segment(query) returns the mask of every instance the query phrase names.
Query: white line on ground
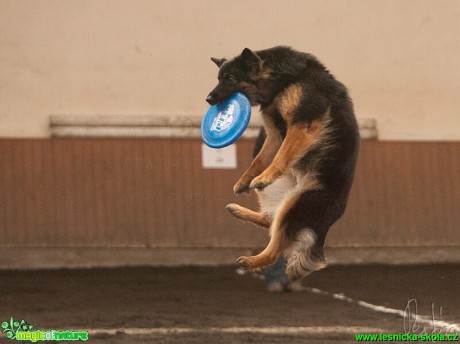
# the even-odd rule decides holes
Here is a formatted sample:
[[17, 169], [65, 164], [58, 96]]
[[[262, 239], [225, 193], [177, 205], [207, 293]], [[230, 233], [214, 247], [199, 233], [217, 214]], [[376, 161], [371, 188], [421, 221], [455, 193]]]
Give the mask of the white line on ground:
[[[198, 328], [176, 327], [142, 328], [105, 328], [83, 329], [93, 335], [117, 335], [122, 334], [134, 336], [160, 334], [168, 335], [190, 333], [230, 333], [234, 334], [243, 333], [274, 334], [280, 335], [287, 334], [346, 334], [369, 333], [385, 333], [386, 331], [380, 328], [376, 328], [355, 326], [312, 326], [310, 327], [218, 327]], [[314, 288], [305, 288], [305, 290], [314, 294], [321, 295], [352, 304], [353, 304], [381, 313], [392, 314], [403, 317], [408, 316], [405, 311], [372, 304], [367, 302], [353, 299], [342, 294], [333, 293]], [[427, 316], [417, 315], [416, 321], [420, 324], [425, 324], [435, 328], [441, 329], [447, 333], [460, 332], [460, 325], [440, 320], [436, 320]]]
[[[403, 317], [411, 316], [405, 311], [394, 309], [378, 305], [371, 304], [367, 302], [363, 301], [355, 300], [342, 294], [337, 294], [329, 292], [314, 288], [304, 288], [308, 291], [312, 293], [322, 295], [336, 299], [342, 301], [360, 306], [380, 313], [393, 314]], [[423, 324], [442, 329], [448, 333], [455, 332], [460, 333], [460, 326], [457, 324], [449, 323], [445, 321], [440, 320], [436, 320], [432, 317], [417, 315], [416, 320], [418, 324]]]
[[380, 333], [385, 331], [381, 329], [376, 328], [353, 326], [313, 326], [311, 327], [223, 327], [195, 328], [168, 327], [154, 328], [127, 328], [113, 329], [109, 328], [89, 329], [84, 329], [91, 335], [116, 335], [120, 334], [131, 335], [174, 334], [193, 333], [230, 333], [234, 334], [245, 333], [274, 334], [345, 334], [368, 333]]

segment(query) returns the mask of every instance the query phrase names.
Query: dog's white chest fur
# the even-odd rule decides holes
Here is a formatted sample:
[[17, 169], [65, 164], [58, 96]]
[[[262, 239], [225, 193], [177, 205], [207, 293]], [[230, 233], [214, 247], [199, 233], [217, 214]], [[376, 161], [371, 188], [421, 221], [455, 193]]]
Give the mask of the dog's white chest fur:
[[320, 188], [320, 186], [315, 175], [309, 173], [296, 175], [291, 169], [292, 173], [288, 173], [277, 179], [273, 183], [262, 190], [256, 190], [259, 202], [261, 212], [266, 214], [273, 218], [276, 215], [283, 203], [295, 196], [308, 190], [316, 189]]
[[273, 218], [277, 212], [278, 209], [283, 201], [289, 197], [291, 193], [295, 191], [297, 185], [297, 181], [295, 177], [291, 174], [287, 174], [277, 179], [273, 183], [262, 190], [256, 190], [260, 206], [261, 212], [266, 214]]

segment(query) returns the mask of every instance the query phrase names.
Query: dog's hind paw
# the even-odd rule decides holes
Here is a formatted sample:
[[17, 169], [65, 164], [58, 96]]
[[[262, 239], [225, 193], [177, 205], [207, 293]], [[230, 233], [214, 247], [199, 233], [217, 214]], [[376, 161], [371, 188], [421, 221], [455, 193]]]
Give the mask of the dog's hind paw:
[[253, 256], [247, 257], [243, 256], [238, 258], [237, 260], [237, 264], [242, 268], [246, 270], [253, 271], [257, 271], [273, 263], [274, 263], [274, 259], [269, 258], [268, 256], [262, 255], [256, 255], [258, 256]]
[[243, 257], [239, 257], [236, 261], [239, 266], [243, 269], [248, 270], [250, 270], [250, 265], [248, 261], [247, 257], [241, 256]]
[[231, 203], [226, 206], [226, 208], [233, 216], [238, 218], [242, 218], [243, 214], [243, 213], [242, 209], [244, 208], [237, 204]]
[[242, 256], [237, 259], [237, 263], [242, 269], [250, 271], [258, 271], [263, 267], [258, 266], [256, 263], [255, 257], [248, 257]]

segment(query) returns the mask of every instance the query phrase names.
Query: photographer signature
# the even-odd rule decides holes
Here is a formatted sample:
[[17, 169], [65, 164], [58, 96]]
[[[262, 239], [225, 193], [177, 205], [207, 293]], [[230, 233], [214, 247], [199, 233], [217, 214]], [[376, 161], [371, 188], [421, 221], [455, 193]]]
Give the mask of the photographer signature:
[[442, 333], [446, 334], [451, 333], [457, 333], [453, 325], [442, 321], [442, 311], [443, 307], [439, 305], [438, 319], [440, 320], [436, 320], [436, 312], [434, 303], [431, 304], [431, 318], [424, 316], [418, 316], [418, 307], [417, 300], [414, 298], [408, 300], [404, 311], [403, 320], [403, 325], [404, 333], [418, 334], [431, 333], [431, 334]]

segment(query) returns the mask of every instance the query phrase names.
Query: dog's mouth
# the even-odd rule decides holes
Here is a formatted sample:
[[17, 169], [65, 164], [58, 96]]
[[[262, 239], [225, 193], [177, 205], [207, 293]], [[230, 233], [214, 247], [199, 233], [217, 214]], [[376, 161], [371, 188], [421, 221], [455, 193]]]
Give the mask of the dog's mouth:
[[207, 97], [206, 100], [210, 105], [215, 105], [221, 103], [226, 99], [232, 95], [230, 94], [229, 93], [226, 97], [225, 95], [215, 91], [211, 91]]

